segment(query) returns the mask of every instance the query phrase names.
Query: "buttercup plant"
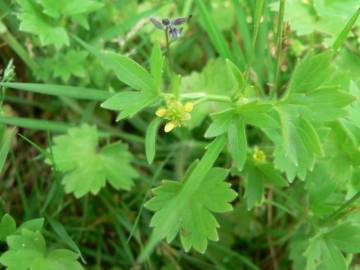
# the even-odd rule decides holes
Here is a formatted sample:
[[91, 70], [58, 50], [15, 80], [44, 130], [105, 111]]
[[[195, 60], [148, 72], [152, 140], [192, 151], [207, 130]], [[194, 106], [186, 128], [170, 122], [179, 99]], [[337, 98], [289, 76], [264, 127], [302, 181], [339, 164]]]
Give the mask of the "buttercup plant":
[[[19, 126], [21, 134], [17, 143], [38, 153], [30, 161], [12, 148], [13, 130], [0, 135], [0, 168], [4, 168], [4, 191], [14, 186], [15, 196], [9, 191], [0, 202], [2, 212], [14, 211], [14, 218], [45, 216], [17, 227], [13, 218], [5, 213], [0, 223], [0, 240], [4, 245], [0, 263], [10, 270], [38, 270], [83, 269], [85, 264], [91, 269], [131, 269], [141, 267], [145, 269], [233, 269], [356, 270], [360, 245], [359, 183], [360, 167], [360, 90], [358, 52], [360, 47], [357, 41], [360, 11], [357, 1], [269, 1], [260, 0], [224, 1], [182, 1], [156, 6], [146, 1], [120, 1], [116, 4], [81, 0], [63, 1], [60, 5], [43, 0], [17, 1], [19, 24], [10, 20], [0, 24], [4, 39], [29, 69], [29, 75], [20, 77], [40, 80], [44, 83], [10, 82], [15, 78], [11, 62], [1, 78], [2, 101], [21, 105], [19, 112], [25, 114], [28, 106], [37, 108], [30, 111], [32, 118], [0, 116], [0, 130], [10, 130], [5, 125]], [[17, 25], [26, 33], [27, 48], [23, 48], [7, 29], [16, 29]], [[60, 97], [55, 106], [44, 103], [37, 93]], [[10, 88], [34, 93], [20, 100]], [[165, 42], [155, 41], [151, 30], [163, 31]], [[132, 35], [119, 46], [119, 36], [131, 31]], [[28, 129], [45, 130], [45, 135], [28, 133]], [[293, 52], [297, 42], [303, 44], [302, 51]], [[195, 15], [169, 18], [174, 13]], [[153, 17], [157, 13], [170, 15], [161, 19]], [[116, 18], [132, 13], [124, 22]], [[329, 34], [332, 19], [337, 28]], [[138, 14], [130, 12], [140, 5]], [[189, 33], [181, 28], [188, 23]], [[69, 249], [57, 248], [64, 243]]]

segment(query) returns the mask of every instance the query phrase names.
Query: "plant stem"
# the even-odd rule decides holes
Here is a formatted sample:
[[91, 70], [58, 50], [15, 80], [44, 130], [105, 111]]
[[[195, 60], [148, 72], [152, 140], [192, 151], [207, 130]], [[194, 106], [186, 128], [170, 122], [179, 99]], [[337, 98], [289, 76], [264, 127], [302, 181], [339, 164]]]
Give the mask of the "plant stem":
[[[270, 232], [267, 236], [268, 243], [269, 245], [270, 253], [272, 260], [273, 264], [273, 268], [274, 270], [278, 270], [278, 265], [276, 251], [273, 244], [273, 239], [271, 234]], [[271, 228], [273, 221], [273, 209], [271, 204], [268, 204], [267, 207], [267, 217], [268, 227]], [[269, 190], [268, 196], [268, 200], [271, 201], [273, 200], [273, 194], [272, 190]]]
[[342, 205], [334, 212], [324, 220], [323, 224], [328, 223], [332, 221], [333, 221], [337, 220], [344, 210], [346, 209], [352, 204], [360, 198], [360, 192], [357, 192], [354, 196]]
[[332, 47], [334, 51], [334, 52], [338, 51], [346, 39], [349, 33], [353, 27], [357, 20], [360, 15], [360, 8], [358, 8], [350, 19], [345, 26], [340, 34], [339, 34]]
[[280, 3], [279, 13], [278, 17], [277, 26], [276, 46], [276, 51], [277, 57], [276, 62], [275, 75], [273, 84], [272, 89], [272, 96], [275, 97], [277, 96], [277, 90], [279, 82], [280, 69], [281, 55], [282, 43], [283, 29], [283, 25], [285, 6], [285, 0], [281, 0]]
[[170, 42], [168, 30], [168, 27], [166, 27], [165, 30], [166, 45], [167, 51], [168, 65], [169, 75], [170, 79], [172, 79], [173, 69], [172, 57], [171, 53]]
[[222, 102], [231, 102], [231, 98], [227, 96], [223, 95], [209, 95], [205, 93], [199, 92], [197, 93], [186, 94], [182, 94], [181, 93], [180, 98], [194, 100], [197, 100], [193, 103], [198, 104], [209, 101]]

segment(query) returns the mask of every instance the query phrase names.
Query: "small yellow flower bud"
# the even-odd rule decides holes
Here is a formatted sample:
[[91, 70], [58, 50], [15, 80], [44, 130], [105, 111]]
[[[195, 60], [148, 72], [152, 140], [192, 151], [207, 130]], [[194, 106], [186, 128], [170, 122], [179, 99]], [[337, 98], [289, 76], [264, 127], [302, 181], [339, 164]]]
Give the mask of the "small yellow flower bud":
[[191, 112], [193, 109], [194, 108], [194, 104], [191, 102], [187, 102], [184, 106], [185, 113], [186, 112]]
[[156, 113], [156, 116], [160, 117], [164, 117], [166, 115], [167, 111], [165, 108], [160, 108], [156, 111], [155, 115]]
[[173, 122], [169, 122], [165, 125], [164, 130], [166, 133], [167, 133], [174, 129], [176, 126], [177, 125]]
[[253, 159], [258, 162], [266, 162], [266, 160], [267, 158], [265, 153], [261, 150], [256, 147], [255, 148], [253, 154]]

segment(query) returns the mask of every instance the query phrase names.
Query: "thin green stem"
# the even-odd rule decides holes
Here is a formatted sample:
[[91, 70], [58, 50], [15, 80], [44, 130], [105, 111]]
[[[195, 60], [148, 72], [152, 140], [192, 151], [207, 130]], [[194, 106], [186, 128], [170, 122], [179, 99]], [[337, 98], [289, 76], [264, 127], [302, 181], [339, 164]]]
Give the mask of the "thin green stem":
[[219, 102], [231, 102], [231, 98], [229, 96], [221, 95], [211, 95], [202, 92], [198, 92], [198, 93], [185, 94], [181, 94], [180, 97], [180, 98], [184, 99], [195, 100], [195, 104], [197, 104], [210, 101]]
[[167, 53], [168, 67], [169, 73], [169, 77], [172, 78], [173, 71], [173, 67], [171, 51], [170, 41], [169, 37], [168, 28], [167, 26], [165, 29], [165, 35], [166, 43]]
[[335, 52], [339, 50], [339, 49], [345, 41], [348, 35], [355, 24], [357, 20], [360, 15], [360, 8], [358, 8], [350, 19], [347, 23], [344, 28], [338, 36], [334, 43], [332, 47]]
[[324, 220], [323, 224], [329, 223], [338, 219], [343, 213], [343, 211], [350, 207], [350, 206], [360, 198], [360, 192], [357, 192], [352, 198], [347, 201], [342, 205], [335, 211], [329, 216]]
[[272, 96], [275, 97], [277, 96], [278, 84], [279, 84], [280, 68], [282, 44], [283, 30], [283, 26], [285, 6], [285, 0], [281, 0], [280, 3], [279, 13], [278, 18], [277, 24], [277, 28], [276, 45], [277, 43], [276, 50], [277, 57], [276, 62], [275, 73], [274, 82], [272, 88]]

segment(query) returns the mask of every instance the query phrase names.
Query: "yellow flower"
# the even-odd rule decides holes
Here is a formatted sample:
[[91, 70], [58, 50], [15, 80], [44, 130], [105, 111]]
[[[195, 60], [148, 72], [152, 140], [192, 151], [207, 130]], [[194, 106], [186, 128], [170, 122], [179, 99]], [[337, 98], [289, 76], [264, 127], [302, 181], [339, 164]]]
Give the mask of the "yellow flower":
[[190, 112], [193, 110], [194, 105], [192, 102], [188, 102], [184, 105], [180, 102], [174, 99], [170, 99], [166, 101], [166, 107], [161, 107], [155, 112], [156, 116], [161, 117], [168, 121], [164, 128], [165, 132], [169, 132], [175, 128], [179, 126], [182, 126], [184, 122], [190, 120], [191, 118]]

